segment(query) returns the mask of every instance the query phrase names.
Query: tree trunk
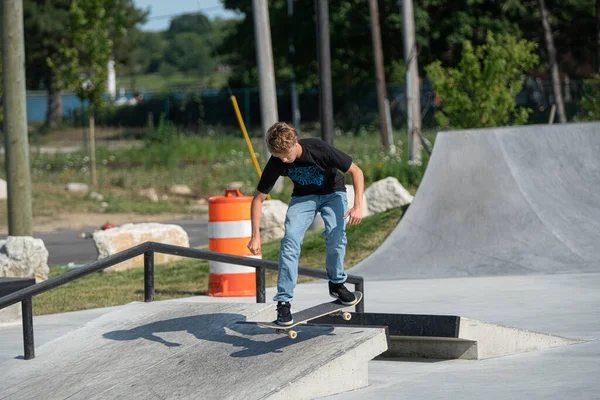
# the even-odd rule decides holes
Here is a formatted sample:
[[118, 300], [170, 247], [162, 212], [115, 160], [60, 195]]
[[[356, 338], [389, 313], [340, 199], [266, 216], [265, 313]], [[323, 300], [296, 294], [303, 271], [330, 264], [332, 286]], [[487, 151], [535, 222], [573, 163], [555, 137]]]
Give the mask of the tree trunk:
[[48, 109], [47, 109], [45, 125], [48, 127], [53, 128], [61, 124], [63, 117], [62, 92], [59, 88], [60, 86], [54, 73], [49, 71], [46, 81], [46, 86], [48, 89]]
[[542, 24], [544, 29], [551, 71], [554, 96], [560, 123], [567, 123], [562, 92], [561, 93], [560, 75], [557, 60], [556, 49], [554, 45], [553, 37], [549, 21], [548, 11], [545, 4], [545, 0], [539, 0], [542, 20]]
[[5, 163], [7, 191], [8, 236], [32, 236], [32, 194], [30, 168], [28, 131], [26, 109], [24, 32], [23, 23], [23, 6], [21, 0], [3, 0], [0, 6], [0, 24], [2, 24], [1, 44], [2, 50], [2, 63], [3, 107], [4, 115], [3, 128], [5, 140]]
[[94, 107], [90, 105], [89, 112], [89, 144], [90, 162], [91, 182], [92, 186], [97, 186], [96, 164], [95, 149], [95, 124]]
[[379, 10], [377, 0], [369, 0], [369, 9], [371, 24], [371, 28], [372, 42], [374, 54], [374, 60], [376, 75], [376, 84], [378, 108], [380, 121], [380, 131], [383, 149], [388, 152], [392, 152], [393, 140], [390, 140], [392, 133], [388, 131], [386, 105], [387, 100], [383, 53], [381, 45], [381, 39], [379, 17]]
[[46, 126], [52, 128], [59, 126], [62, 122], [63, 118], [62, 93], [62, 91], [54, 91], [48, 93], [48, 108], [46, 116]]
[[600, 73], [600, 0], [596, 0], [596, 13], [597, 35], [597, 61], [596, 59], [597, 64], [596, 68], [597, 68], [598, 73]]
[[408, 151], [409, 161], [413, 161], [416, 165], [420, 165], [421, 161], [422, 145], [420, 139], [422, 122], [421, 113], [420, 90], [420, 82], [418, 72], [418, 53], [415, 39], [414, 16], [414, 9], [412, 0], [405, 0], [402, 2], [403, 10], [404, 40], [404, 51], [406, 67], [406, 93], [407, 107]]

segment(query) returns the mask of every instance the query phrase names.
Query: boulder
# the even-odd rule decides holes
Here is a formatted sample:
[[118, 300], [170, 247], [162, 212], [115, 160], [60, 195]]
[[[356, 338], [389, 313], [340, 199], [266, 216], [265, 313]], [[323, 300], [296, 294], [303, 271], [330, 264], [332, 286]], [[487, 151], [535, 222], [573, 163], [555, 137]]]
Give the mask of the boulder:
[[149, 189], [143, 189], [138, 192], [138, 195], [145, 197], [151, 200], [152, 202], [157, 203], [159, 200], [158, 193], [157, 195], [156, 189], [152, 188], [147, 188]]
[[288, 205], [279, 200], [267, 200], [263, 202], [262, 212], [262, 216], [260, 224], [261, 241], [265, 241], [282, 238], [284, 235], [284, 226], [286, 214], [288, 207]]
[[81, 183], [68, 183], [65, 187], [65, 188], [68, 192], [84, 194], [88, 192], [89, 188], [87, 184]]
[[[49, 268], [47, 263], [49, 254], [42, 240], [31, 237], [23, 236], [10, 236], [4, 240], [0, 240], [0, 277], [24, 277], [35, 278], [37, 282], [48, 279]], [[15, 323], [21, 320], [21, 303], [17, 303], [0, 311], [0, 323]]]
[[0, 180], [0, 200], [7, 200], [7, 183], [5, 180], [1, 179]]
[[[189, 247], [189, 239], [187, 233], [178, 225], [155, 223], [141, 223], [137, 224], [126, 224], [119, 227], [101, 231], [97, 231], [93, 233], [93, 237], [99, 256], [99, 260], [145, 242], [150, 241], [175, 245], [185, 247]], [[143, 255], [134, 258], [115, 265], [109, 268], [104, 271], [120, 271], [142, 266], [144, 265]], [[154, 260], [155, 264], [172, 262], [182, 258], [178, 256], [156, 253], [154, 253]]]
[[0, 240], [0, 277], [29, 277], [34, 278], [39, 282], [47, 279], [49, 271], [47, 262], [49, 253], [41, 239], [25, 236], [10, 236], [4, 240]]
[[186, 185], [181, 184], [177, 184], [170, 187], [169, 191], [171, 194], [178, 195], [187, 196], [192, 194], [192, 190]]
[[104, 200], [104, 196], [101, 194], [97, 192], [94, 191], [90, 193], [90, 199], [98, 201], [102, 201]]
[[395, 177], [387, 177], [385, 179], [375, 182], [365, 190], [365, 194], [369, 211], [372, 214], [380, 213], [389, 209], [401, 207], [411, 203], [413, 199], [413, 197], [401, 184]]

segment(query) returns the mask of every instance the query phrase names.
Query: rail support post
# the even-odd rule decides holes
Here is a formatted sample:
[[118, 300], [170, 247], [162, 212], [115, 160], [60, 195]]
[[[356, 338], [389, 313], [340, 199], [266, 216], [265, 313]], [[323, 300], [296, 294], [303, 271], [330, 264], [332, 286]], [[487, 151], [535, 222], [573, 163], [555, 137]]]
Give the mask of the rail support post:
[[362, 278], [356, 283], [355, 284], [355, 289], [356, 291], [360, 291], [363, 295], [363, 299], [356, 306], [356, 312], [359, 313], [364, 313], [365, 294], [364, 289], [364, 281]]
[[266, 303], [265, 275], [265, 267], [256, 267], [256, 303]]
[[22, 301], [22, 312], [23, 332], [24, 354], [24, 360], [30, 360], [35, 358], [34, 336], [33, 327], [32, 299], [33, 297], [28, 297]]
[[155, 290], [154, 289], [154, 251], [151, 250], [144, 252], [144, 296], [145, 294], [144, 302], [152, 302], [154, 299]]

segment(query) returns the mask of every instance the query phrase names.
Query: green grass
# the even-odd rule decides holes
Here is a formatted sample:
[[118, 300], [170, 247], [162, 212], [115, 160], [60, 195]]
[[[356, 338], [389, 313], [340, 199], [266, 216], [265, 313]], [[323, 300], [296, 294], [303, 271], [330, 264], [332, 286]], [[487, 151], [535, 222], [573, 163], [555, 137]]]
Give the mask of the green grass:
[[[117, 272], [98, 272], [34, 297], [34, 315], [40, 315], [127, 304], [133, 301], [143, 301], [143, 267]], [[207, 293], [209, 271], [207, 262], [203, 260], [186, 259], [176, 262], [155, 266], [155, 300], [161, 300], [201, 295]], [[347, 233], [348, 242], [345, 263], [346, 268], [353, 266], [373, 252], [385, 239], [398, 223], [403, 213], [403, 209], [393, 209], [376, 215], [364, 218], [360, 225], [348, 226]], [[325, 250], [324, 239], [319, 231], [307, 232], [302, 248], [299, 265], [324, 269], [325, 261]], [[263, 259], [277, 261], [279, 249], [279, 239], [263, 243]], [[266, 282], [268, 286], [275, 286], [277, 274], [273, 271], [267, 271]], [[50, 270], [50, 277], [58, 276], [68, 270], [53, 266]], [[311, 278], [300, 276], [299, 282], [308, 282]]]
[[[32, 154], [32, 184], [34, 224], [37, 218], [49, 218], [74, 212], [81, 213], [132, 213], [150, 215], [165, 213], [178, 213], [197, 214], [203, 212], [191, 207], [197, 199], [223, 194], [225, 189], [233, 182], [240, 184], [242, 193], [250, 195], [254, 192], [257, 182], [256, 173], [243, 138], [233, 135], [228, 135], [217, 129], [213, 136], [176, 136], [157, 142], [149, 141], [125, 148], [115, 148], [99, 142], [97, 152], [98, 174], [98, 186], [93, 189], [103, 195], [108, 207], [101, 207], [100, 202], [90, 199], [89, 195], [84, 196], [68, 193], [64, 189], [66, 183], [71, 182], [91, 183], [87, 157], [80, 151], [62, 154]], [[414, 193], [425, 171], [427, 160], [420, 166], [410, 166], [405, 157], [404, 133], [400, 131], [394, 134], [397, 153], [392, 155], [382, 152], [379, 137], [371, 135], [353, 136], [344, 135], [336, 136], [334, 140], [336, 147], [352, 155], [354, 160], [364, 170], [366, 187], [378, 180], [389, 176], [396, 177], [410, 192]], [[193, 192], [191, 196], [174, 196], [169, 193], [169, 188], [174, 184], [187, 184]], [[286, 178], [282, 193], [272, 194], [272, 198], [288, 202], [294, 185]], [[263, 138], [252, 138], [252, 144], [260, 165], [264, 165]], [[161, 201], [155, 203], [138, 193], [141, 189], [155, 188]], [[7, 226], [6, 207], [2, 207], [0, 202], [0, 224]], [[307, 128], [302, 136], [317, 136]], [[433, 142], [434, 135], [432, 131], [426, 133]], [[5, 168], [0, 166], [0, 178], [4, 175]], [[346, 176], [347, 182], [351, 184], [351, 178]]]

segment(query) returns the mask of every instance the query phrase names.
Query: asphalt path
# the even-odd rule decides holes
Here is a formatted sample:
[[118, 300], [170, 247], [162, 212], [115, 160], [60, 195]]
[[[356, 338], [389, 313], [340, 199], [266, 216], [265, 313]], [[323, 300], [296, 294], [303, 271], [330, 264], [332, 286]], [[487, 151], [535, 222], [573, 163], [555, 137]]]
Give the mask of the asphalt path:
[[[76, 265], [86, 264], [97, 260], [98, 254], [93, 239], [83, 239], [79, 237], [82, 232], [92, 233], [94, 229], [85, 230], [74, 230], [39, 233], [34, 233], [33, 237], [42, 239], [49, 253], [48, 266], [63, 266], [72, 263]], [[190, 247], [196, 247], [208, 244], [208, 221], [205, 219], [192, 219], [190, 220], [182, 220], [163, 222], [163, 223], [179, 225], [187, 232], [190, 242]], [[5, 239], [7, 235], [0, 235], [0, 239]]]

